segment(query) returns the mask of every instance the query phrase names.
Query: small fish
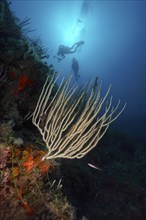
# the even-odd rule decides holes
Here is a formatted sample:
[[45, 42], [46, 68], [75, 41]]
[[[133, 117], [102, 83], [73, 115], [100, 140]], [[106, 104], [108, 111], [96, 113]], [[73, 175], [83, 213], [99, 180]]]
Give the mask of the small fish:
[[89, 165], [92, 169], [93, 168], [97, 170], [101, 170], [99, 171], [103, 170], [101, 169], [96, 166], [92, 164], [88, 163], [88, 167]]
[[79, 22], [85, 22], [79, 19], [76, 20]]

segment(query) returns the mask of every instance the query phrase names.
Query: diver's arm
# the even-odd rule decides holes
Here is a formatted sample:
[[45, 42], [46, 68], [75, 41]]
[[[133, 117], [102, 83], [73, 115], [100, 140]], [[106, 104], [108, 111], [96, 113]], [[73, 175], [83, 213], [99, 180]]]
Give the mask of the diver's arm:
[[64, 56], [63, 54], [61, 58], [56, 56], [56, 57], [58, 61], [59, 62], [65, 58], [65, 54]]

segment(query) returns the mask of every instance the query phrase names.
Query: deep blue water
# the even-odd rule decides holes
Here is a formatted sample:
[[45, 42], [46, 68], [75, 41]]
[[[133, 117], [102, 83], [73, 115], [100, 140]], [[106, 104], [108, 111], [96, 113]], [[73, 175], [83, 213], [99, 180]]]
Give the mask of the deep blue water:
[[[127, 106], [124, 112], [114, 123], [111, 127], [117, 128], [129, 133], [134, 136], [141, 137], [145, 137], [146, 127], [146, 109], [145, 96], [146, 84], [145, 51], [146, 47], [145, 42], [145, 14], [146, 16], [145, 1], [131, 1], [76, 1], [52, 1], [34, 0], [22, 1], [12, 1], [11, 8], [20, 19], [27, 17], [31, 18], [30, 29], [37, 29], [28, 35], [33, 38], [40, 35], [45, 47], [51, 50], [50, 58], [47, 60], [48, 64], [52, 64], [57, 71], [62, 72], [62, 75], [67, 75], [71, 70], [71, 66], [72, 58], [74, 57], [78, 60], [80, 68], [79, 70], [80, 76], [79, 84], [85, 83], [90, 78], [95, 78], [98, 74], [99, 80], [103, 80], [103, 88], [102, 86], [103, 95], [111, 82], [112, 85], [111, 95], [113, 95], [114, 100], [113, 105], [120, 99], [122, 104], [121, 106], [126, 102]], [[74, 54], [66, 56], [66, 58], [59, 63], [53, 57], [57, 52], [58, 46], [61, 44], [69, 46], [80, 40], [84, 40], [85, 42], [81, 49]]]

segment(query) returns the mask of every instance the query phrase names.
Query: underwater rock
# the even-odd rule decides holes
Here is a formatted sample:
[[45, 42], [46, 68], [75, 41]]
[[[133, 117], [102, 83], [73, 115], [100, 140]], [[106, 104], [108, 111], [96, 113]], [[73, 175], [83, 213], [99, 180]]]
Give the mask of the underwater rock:
[[13, 133], [13, 128], [15, 124], [14, 124], [13, 120], [10, 120], [10, 121], [3, 123], [0, 125], [0, 136], [5, 139], [5, 138], [9, 138], [7, 137]]
[[21, 146], [23, 143], [23, 139], [19, 138], [14, 138], [13, 143], [13, 144], [17, 146]]
[[12, 13], [9, 8], [9, 5], [7, 1], [5, 0], [1, 0], [0, 5], [0, 39], [1, 37], [8, 38], [12, 36], [16, 38], [20, 38], [21, 36], [21, 31], [20, 27], [16, 24], [15, 16]]

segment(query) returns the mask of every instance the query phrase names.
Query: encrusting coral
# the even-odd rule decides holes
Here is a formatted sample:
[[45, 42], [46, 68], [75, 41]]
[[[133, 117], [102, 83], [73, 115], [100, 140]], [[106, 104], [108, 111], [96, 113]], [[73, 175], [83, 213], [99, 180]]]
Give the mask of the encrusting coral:
[[[9, 3], [5, 0], [1, 0], [0, 3], [0, 208], [0, 218], [7, 220], [12, 219], [27, 219], [41, 219], [45, 218], [54, 219], [72, 219], [71, 216], [75, 216], [74, 208], [69, 203], [62, 193], [60, 185], [58, 183], [61, 178], [58, 175], [58, 165], [51, 161], [42, 161], [42, 158], [45, 154], [44, 148], [38, 139], [40, 139], [31, 122], [25, 120], [25, 117], [28, 112], [34, 111], [37, 99], [47, 75], [51, 76], [54, 71], [53, 65], [49, 65], [42, 60], [43, 59], [48, 57], [48, 50], [44, 48], [40, 40], [31, 40], [24, 35], [28, 30], [26, 26], [30, 21], [27, 19], [21, 22], [15, 17], [9, 8]], [[66, 204], [66, 208], [63, 209], [64, 204]], [[56, 181], [54, 185], [54, 180]]]

